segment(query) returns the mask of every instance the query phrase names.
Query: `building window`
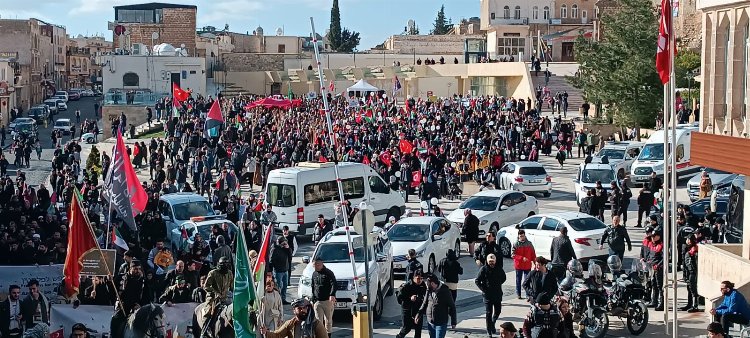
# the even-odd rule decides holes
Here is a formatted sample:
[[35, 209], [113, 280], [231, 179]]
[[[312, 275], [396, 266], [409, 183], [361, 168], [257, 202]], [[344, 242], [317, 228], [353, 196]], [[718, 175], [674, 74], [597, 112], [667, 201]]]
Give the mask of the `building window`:
[[277, 46], [277, 52], [280, 53], [286, 53], [286, 48], [285, 44], [281, 44]]
[[578, 6], [574, 4], [574, 5], [571, 6], [571, 18], [575, 19], [578, 18]]
[[550, 18], [550, 8], [547, 6], [546, 5], [543, 9], [543, 19], [545, 20], [549, 20]]
[[564, 18], [563, 19], [567, 18], [567, 7], [564, 3], [560, 8], [560, 18]]
[[594, 19], [598, 19], [599, 17], [599, 8], [597, 7], [595, 7]]
[[538, 6], [533, 6], [532, 11], [532, 19], [534, 20], [538, 20], [539, 16], [538, 14], [539, 10]]
[[587, 12], [586, 10], [582, 10], [581, 13], [581, 18], [584, 20], [588, 19], [587, 18]]
[[504, 5], [503, 14], [504, 19], [509, 19], [510, 17], [510, 10], [509, 6], [505, 6]]
[[525, 38], [521, 37], [502, 37], [498, 39], [498, 50], [497, 52], [498, 56], [512, 56], [517, 58], [519, 53], [523, 53], [525, 56]]
[[750, 103], [748, 99], [747, 93], [748, 87], [748, 73], [750, 72], [750, 68], [748, 67], [749, 59], [748, 61], [749, 56], [750, 42], [750, 21], [744, 26], [744, 39], [745, 43], [744, 48], [742, 59], [743, 66], [742, 67], [743, 71], [742, 74], [742, 91], [741, 89], [742, 100], [741, 117], [744, 121], [747, 117], [747, 112], [750, 107]]
[[514, 13], [514, 19], [518, 20], [519, 19], [521, 18], [521, 10], [520, 6], [515, 6]]
[[[730, 48], [730, 25], [728, 22], [726, 25], [724, 47], [724, 73], [723, 75], [725, 79], [724, 90], [725, 92], [729, 91], [732, 87], [732, 80], [729, 74], [730, 64], [731, 58], [729, 54]], [[732, 107], [731, 103], [729, 99], [729, 95], [726, 95], [725, 98], [726, 109], [726, 113], [728, 113]]]
[[494, 12], [490, 14], [491, 20], [494, 20], [495, 18], [495, 13]]
[[139, 76], [135, 73], [130, 72], [123, 75], [123, 87], [138, 87], [139, 85]]

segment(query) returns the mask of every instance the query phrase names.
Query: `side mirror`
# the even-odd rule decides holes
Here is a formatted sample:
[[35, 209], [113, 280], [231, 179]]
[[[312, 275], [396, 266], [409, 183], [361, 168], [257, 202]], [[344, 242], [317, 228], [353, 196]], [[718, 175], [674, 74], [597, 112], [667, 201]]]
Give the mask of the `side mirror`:
[[437, 241], [442, 240], [442, 236], [440, 235], [433, 235], [432, 237], [433, 241]]
[[310, 263], [310, 257], [308, 256], [303, 256], [302, 261], [303, 263], [308, 264]]
[[508, 206], [506, 205], [501, 205], [500, 210], [503, 211], [508, 209]]
[[515, 229], [521, 229], [521, 225], [519, 224], [517, 224], [513, 227], [515, 227]]

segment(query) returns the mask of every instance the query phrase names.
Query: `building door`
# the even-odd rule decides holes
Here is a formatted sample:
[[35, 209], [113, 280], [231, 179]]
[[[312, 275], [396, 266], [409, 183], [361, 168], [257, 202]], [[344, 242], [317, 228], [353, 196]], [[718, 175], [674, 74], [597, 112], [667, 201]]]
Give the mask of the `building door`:
[[171, 73], [171, 82], [173, 85], [170, 86], [169, 90], [171, 91], [173, 87], [173, 86], [175, 83], [178, 87], [182, 88], [180, 84], [181, 84], [181, 74], [179, 73]]
[[564, 62], [571, 62], [575, 61], [574, 54], [574, 42], [563, 42], [561, 45], [561, 61]]
[[281, 95], [281, 83], [275, 82], [271, 84], [271, 95]]

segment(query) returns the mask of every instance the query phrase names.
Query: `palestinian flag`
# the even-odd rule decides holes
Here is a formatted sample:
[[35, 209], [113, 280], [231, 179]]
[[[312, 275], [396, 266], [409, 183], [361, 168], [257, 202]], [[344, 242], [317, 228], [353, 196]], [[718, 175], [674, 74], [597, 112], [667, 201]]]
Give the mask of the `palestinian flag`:
[[261, 291], [264, 289], [265, 281], [266, 261], [268, 260], [271, 243], [271, 237], [274, 230], [272, 225], [266, 226], [266, 227], [266, 228], [262, 244], [254, 269], [254, 274], [255, 280], [259, 285]]
[[182, 107], [182, 106], [176, 98], [175, 98], [172, 100], [173, 104], [173, 117], [180, 117], [180, 111]]
[[207, 138], [212, 137], [219, 137], [219, 131], [224, 121], [218, 100], [215, 100], [212, 105], [207, 115], [204, 129], [204, 133]]
[[116, 227], [113, 226], [113, 229], [111, 235], [111, 242], [118, 246], [126, 251], [129, 250], [129, 247], [119, 232]]

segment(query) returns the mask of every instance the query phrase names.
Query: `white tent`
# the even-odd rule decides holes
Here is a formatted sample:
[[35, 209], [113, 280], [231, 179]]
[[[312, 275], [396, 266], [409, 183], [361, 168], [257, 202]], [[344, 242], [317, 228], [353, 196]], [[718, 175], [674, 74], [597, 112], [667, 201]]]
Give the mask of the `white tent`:
[[380, 90], [380, 89], [368, 83], [363, 79], [361, 79], [351, 87], [347, 88], [347, 92], [354, 92], [356, 97], [362, 97], [366, 96], [368, 92], [376, 92]]

